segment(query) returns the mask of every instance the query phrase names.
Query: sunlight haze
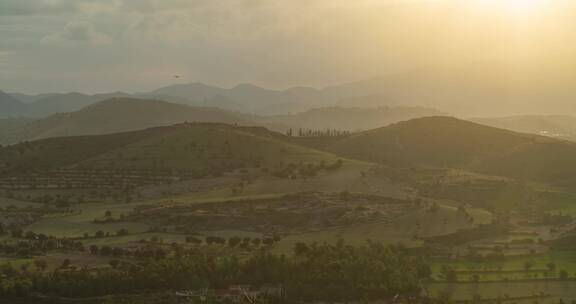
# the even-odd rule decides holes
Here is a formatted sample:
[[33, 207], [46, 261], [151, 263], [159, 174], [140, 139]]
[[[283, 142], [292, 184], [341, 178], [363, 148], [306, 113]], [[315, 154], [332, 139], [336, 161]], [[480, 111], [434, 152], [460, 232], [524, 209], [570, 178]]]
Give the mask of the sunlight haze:
[[576, 47], [571, 31], [576, 25], [574, 2], [561, 0], [438, 0], [434, 1], [394, 0], [390, 1], [298, 0], [293, 1], [223, 0], [207, 1], [155, 0], [56, 0], [2, 0], [0, 4], [0, 79], [5, 89], [12, 91], [39, 92], [146, 90], [172, 82], [171, 75], [180, 74], [183, 82], [199, 81], [226, 86], [247, 82], [280, 88], [296, 85], [321, 86], [420, 69], [455, 67], [492, 66], [497, 74], [510, 67], [521, 71], [510, 70], [511, 76], [524, 76], [523, 69], [540, 69], [549, 76], [562, 78], [573, 70]]
[[0, 303], [21, 304], [576, 304], [576, 0], [0, 0]]

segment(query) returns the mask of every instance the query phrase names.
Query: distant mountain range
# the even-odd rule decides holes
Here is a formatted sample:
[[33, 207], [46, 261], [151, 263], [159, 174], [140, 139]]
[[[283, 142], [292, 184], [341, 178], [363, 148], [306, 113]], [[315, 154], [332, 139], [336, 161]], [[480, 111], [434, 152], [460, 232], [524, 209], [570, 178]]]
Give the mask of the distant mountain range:
[[306, 110], [324, 104], [326, 100], [321, 97], [319, 91], [311, 88], [295, 88], [282, 91], [270, 90], [247, 84], [242, 84], [230, 89], [226, 89], [199, 83], [173, 85], [150, 92], [132, 94], [121, 92], [91, 95], [79, 93], [28, 95], [18, 93], [8, 94], [4, 93], [0, 94], [0, 118], [31, 117], [45, 117], [57, 113], [73, 112], [95, 103], [112, 98], [133, 98], [156, 99], [198, 107], [216, 107], [227, 110], [255, 114], [282, 114]]
[[1, 91], [0, 92], [0, 118], [4, 118], [17, 117], [25, 116], [27, 113], [27, 109], [26, 105], [21, 102], [14, 97]]
[[[157, 99], [194, 106], [216, 107], [228, 110], [260, 115], [282, 115], [301, 112], [320, 107], [338, 106], [347, 107], [419, 106], [433, 108], [464, 117], [487, 117], [494, 116], [545, 113], [576, 114], [576, 106], [573, 101], [576, 97], [572, 87], [576, 76], [573, 72], [549, 71], [545, 72], [531, 71], [514, 71], [514, 78], [496, 68], [488, 66], [462, 68], [421, 70], [385, 76], [318, 89], [309, 87], [296, 87], [283, 90], [268, 89], [249, 84], [241, 84], [231, 88], [224, 88], [198, 83], [176, 84], [148, 92], [130, 94], [122, 92], [91, 95], [79, 93], [28, 95], [18, 93], [8, 94], [0, 93], [0, 118], [27, 117], [45, 117], [54, 113], [73, 112], [86, 106], [106, 99], [122, 97]], [[554, 80], [548, 80], [545, 75], [550, 75]]]

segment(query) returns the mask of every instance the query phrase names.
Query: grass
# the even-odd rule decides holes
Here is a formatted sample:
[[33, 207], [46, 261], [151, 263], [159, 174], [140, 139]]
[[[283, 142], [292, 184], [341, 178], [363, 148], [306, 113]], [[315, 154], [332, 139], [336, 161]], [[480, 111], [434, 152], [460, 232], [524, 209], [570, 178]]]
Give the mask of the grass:
[[257, 163], [261, 163], [269, 165], [281, 162], [306, 162], [335, 161], [339, 158], [333, 155], [282, 141], [274, 137], [263, 136], [242, 129], [224, 125], [200, 124], [189, 127], [173, 127], [171, 131], [126, 145], [120, 149], [112, 150], [82, 162], [80, 166], [102, 168], [147, 169], [145, 170], [170, 169], [185, 170], [195, 172], [208, 172], [216, 167], [232, 167], [238, 165], [249, 167]]
[[[449, 234], [459, 230], [471, 227], [476, 224], [482, 223], [487, 219], [488, 215], [476, 209], [472, 212], [473, 216], [477, 216], [479, 221], [474, 224], [468, 223], [455, 207], [440, 205], [439, 211], [432, 213], [422, 209], [412, 211], [389, 222], [381, 222], [360, 224], [344, 228], [337, 228], [311, 232], [285, 237], [276, 247], [276, 251], [287, 254], [291, 253], [295, 244], [299, 242], [311, 243], [316, 242], [321, 243], [325, 242], [330, 243], [334, 243], [341, 239], [350, 244], [356, 245], [360, 245], [369, 240], [380, 242], [387, 244], [394, 244], [401, 243], [407, 246], [414, 247], [422, 245], [422, 240], [414, 238], [415, 236], [426, 237]], [[420, 229], [416, 224], [420, 224]]]
[[155, 232], [146, 232], [142, 233], [131, 234], [122, 236], [115, 236], [100, 238], [94, 238], [86, 240], [83, 243], [87, 246], [95, 245], [100, 246], [118, 246], [120, 247], [128, 245], [137, 243], [143, 240], [149, 241], [154, 238], [164, 243], [169, 244], [174, 242], [179, 243], [184, 243], [186, 235], [181, 234], [165, 233]]
[[313, 178], [299, 179], [286, 179], [271, 177], [261, 177], [246, 185], [243, 192], [238, 195], [233, 194], [232, 188], [238, 184], [227, 185], [210, 190], [196, 193], [190, 193], [149, 200], [142, 202], [150, 204], [154, 203], [169, 202], [188, 204], [196, 203], [217, 202], [229, 200], [259, 199], [280, 197], [286, 194], [310, 191], [317, 192], [337, 192], [344, 191], [373, 194], [396, 198], [405, 198], [410, 196], [406, 189], [383, 178], [369, 174], [370, 170], [374, 168], [374, 164], [346, 160], [341, 168], [334, 171], [324, 172]]
[[[435, 260], [432, 266], [434, 275], [438, 277], [441, 265], [448, 265], [458, 270], [466, 270], [481, 271], [485, 269], [490, 270], [500, 268], [507, 273], [490, 273], [480, 274], [480, 282], [476, 283], [470, 282], [471, 274], [458, 274], [460, 283], [433, 282], [427, 285], [427, 289], [430, 295], [435, 296], [442, 294], [448, 294], [453, 301], [471, 300], [476, 294], [481, 295], [483, 299], [503, 297], [507, 295], [511, 297], [523, 297], [541, 294], [551, 294], [550, 298], [515, 300], [511, 303], [537, 303], [542, 304], [546, 303], [555, 304], [561, 299], [567, 302], [576, 300], [576, 251], [552, 251], [545, 254], [530, 256], [507, 257], [495, 260], [473, 261]], [[548, 280], [544, 281], [543, 271], [551, 261], [556, 265], [556, 272], [563, 270], [567, 271], [571, 280], [567, 281]], [[532, 262], [534, 271], [528, 278], [523, 270], [525, 262]], [[533, 278], [534, 273], [538, 273], [538, 278]], [[528, 279], [538, 279], [537, 281], [525, 281]]]
[[[437, 278], [442, 265], [447, 265], [458, 271], [477, 271], [480, 275], [480, 279], [484, 281], [502, 280], [506, 279], [511, 280], [526, 279], [526, 272], [524, 271], [524, 266], [527, 262], [533, 265], [531, 269], [538, 270], [543, 270], [547, 269], [547, 263], [555, 263], [557, 272], [564, 270], [568, 272], [569, 277], [576, 278], [576, 251], [551, 251], [545, 254], [526, 256], [512, 256], [495, 259], [487, 259], [479, 261], [463, 260], [445, 260], [441, 259], [433, 261], [432, 268], [433, 272]], [[458, 277], [464, 281], [469, 281], [471, 274], [467, 273], [461, 274]], [[496, 270], [499, 269], [507, 273], [487, 273], [483, 274], [482, 271], [491, 270]], [[543, 278], [543, 271], [538, 271], [538, 278]]]
[[8, 207], [13, 206], [20, 208], [27, 207], [36, 207], [40, 206], [40, 204], [12, 199], [1, 197], [0, 198], [0, 208], [4, 208]]
[[114, 216], [119, 216], [120, 214], [130, 212], [136, 204], [84, 204], [79, 206], [81, 213], [70, 215], [64, 215], [44, 218], [37, 222], [29, 226], [25, 229], [38, 233], [42, 233], [53, 236], [62, 237], [80, 237], [87, 233], [92, 235], [98, 231], [114, 233], [121, 229], [126, 229], [131, 233], [138, 233], [148, 231], [149, 227], [145, 224], [120, 222], [118, 223], [96, 224], [92, 221], [97, 218], [102, 218], [106, 211], [111, 211]]
[[[60, 237], [81, 237], [86, 233], [93, 235], [98, 231], [114, 233], [123, 228], [136, 235], [119, 238], [114, 238], [90, 241], [90, 243], [103, 243], [122, 244], [142, 239], [141, 233], [148, 232], [149, 226], [139, 223], [124, 223], [94, 224], [93, 219], [102, 218], [106, 211], [110, 211], [114, 217], [131, 212], [136, 206], [159, 203], [182, 204], [189, 204], [228, 201], [278, 198], [288, 193], [300, 192], [306, 190], [343, 191], [347, 186], [351, 189], [364, 190], [359, 188], [368, 188], [372, 191], [381, 194], [389, 194], [394, 197], [406, 197], [405, 190], [385, 180], [372, 177], [362, 177], [361, 172], [367, 171], [373, 166], [365, 163], [350, 161], [345, 161], [344, 166], [338, 170], [323, 173], [315, 178], [294, 180], [274, 178], [261, 178], [246, 186], [244, 193], [234, 196], [231, 187], [226, 186], [211, 190], [197, 193], [191, 193], [163, 198], [142, 201], [128, 204], [94, 203], [75, 205], [82, 212], [78, 214], [46, 217], [24, 229]], [[245, 235], [246, 232], [234, 231], [234, 235]], [[322, 236], [314, 239], [322, 240], [326, 238]], [[180, 240], [180, 236], [175, 236], [176, 240]], [[367, 231], [360, 231], [364, 235]], [[333, 234], [332, 231], [325, 234]], [[231, 233], [222, 233], [226, 235]]]
[[521, 303], [532, 304], [536, 303], [543, 304], [557, 304], [561, 298], [566, 304], [576, 299], [576, 281], [522, 282], [513, 282], [509, 282], [466, 284], [431, 283], [426, 286], [429, 295], [436, 297], [442, 294], [448, 294], [451, 299], [456, 301], [471, 300], [476, 295], [480, 295], [485, 299], [491, 298], [493, 299], [507, 295], [511, 297], [521, 297], [532, 296], [542, 294], [549, 294], [552, 296], [547, 298], [529, 299], [520, 301], [514, 300], [507, 303]]

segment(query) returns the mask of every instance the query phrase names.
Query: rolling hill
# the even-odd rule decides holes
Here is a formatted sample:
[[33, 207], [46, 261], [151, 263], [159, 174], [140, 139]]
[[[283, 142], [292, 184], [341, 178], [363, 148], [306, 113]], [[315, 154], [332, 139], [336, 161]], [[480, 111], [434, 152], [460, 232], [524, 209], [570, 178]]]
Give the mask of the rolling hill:
[[25, 125], [14, 128], [7, 134], [0, 138], [0, 142], [12, 143], [24, 140], [32, 140], [52, 137], [106, 134], [138, 130], [152, 127], [168, 125], [184, 122], [216, 122], [234, 124], [251, 124], [246, 116], [214, 108], [192, 107], [155, 100], [147, 100], [127, 98], [114, 98], [94, 104], [75, 112], [56, 114], [49, 117], [31, 122]]
[[[119, 129], [142, 128], [150, 124], [169, 124], [174, 121], [174, 112], [179, 112], [178, 121], [206, 122], [95, 136], [57, 137], [10, 146], [0, 150], [0, 165], [6, 172], [23, 173], [32, 170], [54, 170], [60, 168], [80, 168], [113, 170], [184, 171], [202, 175], [214, 170], [219, 172], [242, 167], [267, 167], [290, 163], [300, 163], [315, 159], [340, 157], [407, 168], [422, 166], [451, 168], [524, 180], [567, 185], [576, 181], [576, 144], [552, 138], [500, 129], [454, 118], [441, 116], [418, 118], [393, 124], [386, 127], [335, 137], [287, 137], [260, 127], [237, 127], [209, 122], [217, 121], [235, 124], [251, 123], [232, 113], [213, 109], [195, 108], [155, 101], [142, 101], [119, 99], [97, 104], [75, 113], [67, 114], [50, 128], [45, 128], [51, 120], [43, 121], [44, 125], [35, 122], [26, 126], [37, 125], [39, 130], [52, 130], [53, 133], [43, 133], [37, 136], [56, 136], [70, 130], [79, 133], [115, 131]], [[107, 115], [109, 108], [119, 109], [130, 104], [124, 112], [118, 110], [116, 117]], [[141, 118], [130, 122], [125, 117]], [[111, 120], [102, 123], [102, 115]], [[163, 113], [168, 117], [165, 121]]]
[[6, 177], [63, 170], [78, 170], [82, 172], [148, 172], [145, 174], [167, 174], [167, 172], [181, 172], [195, 176], [203, 176], [211, 174], [219, 174], [241, 168], [265, 168], [280, 167], [290, 163], [305, 163], [325, 161], [335, 161], [337, 157], [326, 153], [295, 145], [282, 140], [283, 136], [263, 128], [253, 127], [238, 127], [226, 124], [208, 123], [186, 123], [172, 126], [151, 128], [139, 131], [103, 135], [62, 137], [45, 139], [13, 145], [0, 149], [0, 176]]
[[541, 136], [519, 133], [478, 124], [449, 117], [428, 117], [398, 123], [387, 127], [358, 133], [345, 137], [326, 140], [320, 143], [305, 139], [299, 141], [339, 155], [355, 159], [403, 167], [426, 166], [456, 168], [470, 171], [519, 179], [562, 184], [569, 184], [576, 181], [576, 144]]

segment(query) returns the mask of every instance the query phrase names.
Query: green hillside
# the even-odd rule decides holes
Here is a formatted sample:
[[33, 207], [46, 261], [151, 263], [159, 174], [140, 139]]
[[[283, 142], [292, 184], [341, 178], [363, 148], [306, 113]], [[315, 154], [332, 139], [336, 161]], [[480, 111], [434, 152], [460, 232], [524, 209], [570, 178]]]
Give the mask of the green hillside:
[[219, 174], [241, 168], [266, 168], [270, 169], [295, 164], [318, 163], [322, 161], [336, 161], [336, 157], [325, 153], [287, 143], [281, 140], [284, 136], [262, 128], [250, 127], [239, 127], [225, 124], [207, 123], [191, 123], [108, 135], [65, 137], [40, 140], [6, 147], [0, 150], [0, 172], [4, 177], [23, 175], [27, 173], [57, 170], [134, 171], [145, 171], [151, 174], [158, 172], [177, 171], [195, 175]]
[[168, 131], [168, 129], [158, 128], [146, 130], [126, 133], [120, 133], [108, 135], [63, 137], [45, 139], [8, 146], [0, 149], [0, 171], [3, 176], [11, 176], [24, 175], [30, 173], [54, 170], [71, 166], [77, 163], [106, 152], [120, 148], [130, 143], [145, 139], [145, 138]]
[[324, 160], [336, 160], [335, 156], [279, 141], [279, 136], [264, 129], [244, 127], [236, 127], [220, 124], [190, 124], [172, 127], [170, 131], [157, 136], [152, 136], [136, 142], [131, 143], [119, 149], [113, 150], [78, 163], [76, 167], [87, 168], [103, 168], [137, 170], [172, 170], [192, 172], [202, 175], [212, 172], [225, 172], [240, 168], [255, 168], [279, 166], [284, 163], [317, 162]]
[[428, 117], [399, 123], [386, 127], [356, 134], [343, 138], [336, 138], [313, 144], [317, 147], [343, 156], [361, 160], [387, 164], [399, 167], [424, 166], [447, 167], [463, 169], [487, 174], [504, 176], [527, 180], [550, 182], [561, 184], [571, 183], [576, 175], [576, 145], [568, 142], [540, 136], [518, 133], [486, 126], [449, 117]]

